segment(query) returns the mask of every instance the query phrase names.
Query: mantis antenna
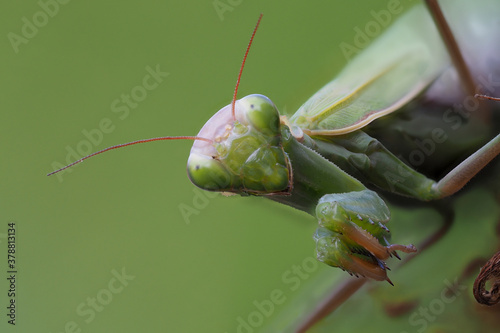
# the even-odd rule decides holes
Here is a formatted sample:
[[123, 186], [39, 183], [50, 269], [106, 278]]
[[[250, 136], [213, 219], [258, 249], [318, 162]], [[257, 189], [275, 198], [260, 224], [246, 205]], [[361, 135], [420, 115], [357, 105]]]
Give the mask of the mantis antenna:
[[232, 116], [234, 120], [236, 120], [235, 115], [235, 105], [237, 93], [239, 86], [242, 73], [248, 54], [258, 27], [262, 18], [263, 14], [261, 13], [259, 17], [255, 27], [252, 34], [248, 45], [241, 65], [234, 92], [232, 102]]
[[[117, 145], [109, 147], [88, 155], [65, 166], [47, 174], [47, 176], [50, 176], [78, 164], [91, 157], [101, 154], [110, 150], [116, 149], [124, 147], [141, 143], [164, 140], [200, 140], [208, 142], [213, 144], [213, 140], [206, 138], [194, 136], [179, 136], [175, 137], [171, 136], [161, 137], [139, 140], [127, 143]], [[251, 36], [250, 40], [245, 53], [239, 73], [232, 101], [232, 114], [234, 120], [235, 118], [235, 105], [237, 93], [243, 69], [251, 46], [255, 35], [263, 15], [264, 14], [260, 14], [259, 18]]]
[[88, 155], [82, 158], [71, 163], [66, 166], [47, 174], [47, 176], [50, 176], [66, 169], [75, 165], [76, 164], [80, 163], [89, 158], [111, 150], [120, 148], [141, 143], [156, 141], [167, 140], [185, 140], [183, 139], [192, 140], [200, 140], [209, 142], [213, 144], [213, 140], [205, 138], [194, 136], [169, 136], [165, 137], [161, 137], [146, 139], [139, 140], [112, 146], [106, 148]]

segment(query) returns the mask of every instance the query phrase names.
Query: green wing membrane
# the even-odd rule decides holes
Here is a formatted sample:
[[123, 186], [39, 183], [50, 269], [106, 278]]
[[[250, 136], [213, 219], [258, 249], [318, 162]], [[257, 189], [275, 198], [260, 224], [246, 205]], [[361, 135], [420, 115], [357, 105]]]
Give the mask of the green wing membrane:
[[338, 135], [352, 132], [365, 126], [375, 119], [381, 117], [398, 109], [420, 93], [449, 66], [450, 61], [439, 35], [431, 18], [423, 6], [417, 6], [407, 13], [365, 50], [351, 61], [339, 75], [310, 98], [290, 119], [291, 123], [301, 127], [308, 135]]

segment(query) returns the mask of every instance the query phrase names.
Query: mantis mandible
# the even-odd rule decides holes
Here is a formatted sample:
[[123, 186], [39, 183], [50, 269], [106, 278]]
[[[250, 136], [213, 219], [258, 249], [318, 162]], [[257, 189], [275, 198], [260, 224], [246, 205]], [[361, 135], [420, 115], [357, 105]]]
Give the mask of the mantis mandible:
[[[417, 251], [416, 246], [391, 243], [391, 235], [387, 225], [391, 214], [383, 199], [425, 202], [443, 199], [459, 191], [500, 153], [500, 137], [496, 120], [499, 105], [474, 98], [476, 93], [498, 96], [499, 69], [491, 70], [488, 63], [500, 64], [500, 56], [488, 53], [480, 54], [477, 48], [463, 48], [464, 41], [473, 41], [476, 45], [500, 45], [498, 34], [485, 35], [484, 31], [494, 31], [496, 22], [490, 18], [500, 15], [500, 5], [486, 1], [480, 8], [458, 0], [443, 10], [455, 22], [470, 15], [487, 15], [481, 23], [464, 20], [455, 35], [440, 10], [434, 1], [427, 1], [432, 17], [423, 6], [416, 6], [394, 24], [366, 50], [351, 61], [339, 75], [315, 94], [291, 117], [281, 116], [272, 101], [265, 96], [254, 94], [236, 100], [242, 65], [232, 102], [211, 117], [196, 136], [168, 137], [141, 140], [107, 148], [83, 158], [52, 174], [103, 152], [130, 145], [158, 140], [194, 139], [187, 166], [188, 175], [193, 184], [205, 190], [264, 197], [309, 213], [318, 220], [318, 228], [314, 235], [318, 260], [328, 265], [341, 268], [352, 275], [392, 283], [387, 274], [387, 259], [392, 256], [400, 257], [397, 252], [412, 253]], [[446, 142], [446, 154], [441, 155], [439, 164], [412, 153], [414, 148], [429, 142], [438, 145]], [[491, 131], [497, 131], [493, 137], [485, 131], [465, 145], [459, 140], [463, 135], [492, 122]], [[475, 109], [471, 113], [448, 112], [449, 106], [467, 98], [474, 101]], [[417, 135], [410, 129], [420, 126], [422, 119], [428, 120], [427, 128]], [[316, 316], [298, 329], [303, 332], [322, 317]], [[491, 78], [490, 86], [479, 87], [478, 77]], [[457, 163], [457, 157], [473, 151], [471, 155]], [[366, 280], [361, 278], [351, 290], [355, 290]], [[445, 132], [442, 123], [449, 124], [453, 130]], [[431, 245], [437, 238], [420, 247], [420, 251]], [[398, 157], [406, 153], [410, 158], [409, 162]]]

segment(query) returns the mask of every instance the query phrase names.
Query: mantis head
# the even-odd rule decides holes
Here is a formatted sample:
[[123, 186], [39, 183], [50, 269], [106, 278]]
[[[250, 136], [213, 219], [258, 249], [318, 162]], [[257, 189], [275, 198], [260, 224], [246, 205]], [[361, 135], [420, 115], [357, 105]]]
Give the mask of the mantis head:
[[290, 187], [290, 166], [289, 160], [281, 145], [281, 138], [279, 113], [271, 100], [264, 96], [255, 94], [244, 97], [234, 103], [234, 120], [232, 113], [232, 105], [228, 105], [217, 112], [203, 127], [197, 137], [209, 138], [212, 142], [198, 140], [194, 142], [188, 161], [187, 167], [188, 175], [193, 184], [205, 190], [258, 194], [288, 192]]

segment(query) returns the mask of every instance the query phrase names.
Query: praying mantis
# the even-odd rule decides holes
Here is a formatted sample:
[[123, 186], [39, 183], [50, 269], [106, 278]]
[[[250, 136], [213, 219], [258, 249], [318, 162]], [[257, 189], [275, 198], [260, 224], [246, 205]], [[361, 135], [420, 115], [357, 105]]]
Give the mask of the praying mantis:
[[[427, 202], [451, 196], [464, 187], [474, 175], [489, 164], [499, 153], [500, 139], [498, 135], [498, 105], [478, 100], [474, 96], [479, 92], [498, 97], [499, 67], [493, 68], [500, 56], [485, 52], [478, 55], [479, 46], [489, 45], [494, 50], [500, 43], [496, 34], [485, 35], [484, 31], [493, 31], [498, 25], [494, 19], [500, 11], [495, 3], [486, 1], [483, 6], [469, 5], [464, 1], [449, 3], [443, 2], [443, 12], [453, 17], [450, 21], [454, 32], [453, 22], [465, 22], [455, 34], [461, 47], [465, 41], [478, 44], [465, 50], [454, 51], [453, 41], [446, 48], [447, 37], [442, 38], [424, 7], [418, 6], [396, 22], [388, 31], [357, 57], [332, 81], [314, 95], [290, 118], [281, 117], [270, 99], [261, 95], [251, 95], [236, 101], [236, 93], [231, 104], [222, 109], [211, 118], [196, 137], [180, 137], [195, 140], [188, 162], [188, 176], [194, 184], [205, 190], [265, 197], [309, 213], [318, 219], [319, 226], [315, 235], [317, 258], [328, 265], [339, 267], [353, 275], [392, 283], [387, 273], [386, 260], [398, 252], [414, 253], [418, 247], [390, 243], [390, 213], [385, 202]], [[447, 216], [449, 201], [435, 207], [444, 213], [445, 223], [451, 223], [451, 217]], [[454, 110], [449, 108], [459, 102], [471, 103], [471, 109]], [[474, 15], [482, 17], [484, 26], [467, 25]], [[305, 332], [315, 321], [298, 329]], [[435, 240], [417, 249], [422, 251]], [[469, 152], [470, 157], [456, 161]]]

